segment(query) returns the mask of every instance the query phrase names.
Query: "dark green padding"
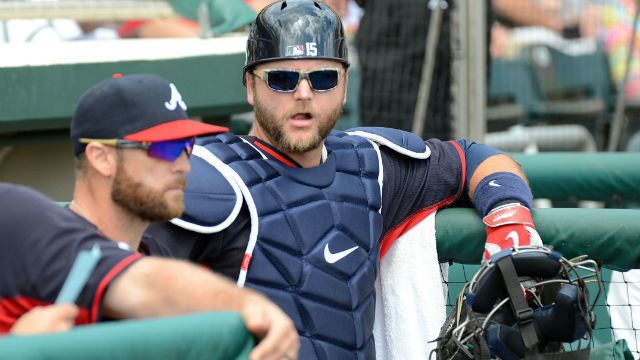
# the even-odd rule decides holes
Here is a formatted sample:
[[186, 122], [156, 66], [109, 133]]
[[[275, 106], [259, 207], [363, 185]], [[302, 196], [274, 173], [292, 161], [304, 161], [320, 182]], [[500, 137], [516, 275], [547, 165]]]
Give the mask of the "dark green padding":
[[529, 180], [535, 198], [547, 198], [555, 200], [589, 200], [609, 202], [627, 202], [640, 200], [640, 153], [577, 153], [573, 152], [561, 153], [541, 153], [533, 155], [512, 154], [513, 158], [521, 164]]
[[[252, 109], [246, 102], [246, 91], [241, 82], [244, 53], [231, 53], [145, 61], [140, 60], [115, 62], [51, 65], [47, 66], [30, 66], [10, 68], [0, 68], [0, 107], [0, 135], [22, 131], [34, 136], [44, 131], [61, 130], [68, 130], [74, 107], [80, 97], [89, 87], [117, 73], [127, 74], [138, 73], [154, 73], [171, 80], [180, 89], [180, 93], [189, 105], [189, 116], [224, 116]], [[64, 91], [59, 90], [64, 83]]]
[[247, 359], [249, 353], [255, 344], [253, 338], [247, 331], [239, 314], [230, 312], [211, 312], [158, 319], [127, 321], [119, 321], [89, 326], [78, 327], [69, 332], [58, 334], [19, 337], [11, 336], [0, 338], [0, 358], [7, 359], [35, 360], [40, 359], [54, 360], [59, 359], [69, 360], [132, 359], [193, 359]]
[[627, 343], [624, 339], [620, 339], [620, 340], [602, 345], [592, 349], [589, 356], [589, 360], [634, 360], [633, 355], [629, 349]]
[[[568, 258], [586, 254], [591, 258], [600, 262], [607, 268], [622, 271], [640, 267], [640, 210], [622, 209], [569, 209], [554, 208], [534, 210], [534, 220], [538, 231], [544, 243], [552, 246]], [[452, 208], [439, 211], [436, 216], [436, 232], [438, 253], [440, 261], [450, 261], [466, 264], [479, 263], [482, 253], [486, 236], [485, 226], [474, 209]]]

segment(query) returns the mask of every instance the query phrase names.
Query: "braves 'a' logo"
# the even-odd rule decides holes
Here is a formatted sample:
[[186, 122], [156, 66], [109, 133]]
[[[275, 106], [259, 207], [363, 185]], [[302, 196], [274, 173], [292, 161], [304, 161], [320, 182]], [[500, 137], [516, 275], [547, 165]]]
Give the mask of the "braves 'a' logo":
[[179, 105], [182, 110], [185, 111], [187, 110], [187, 106], [185, 102], [182, 100], [182, 96], [181, 95], [173, 83], [170, 83], [171, 95], [171, 97], [169, 101], [164, 103], [165, 107], [170, 111], [174, 111], [177, 107]]

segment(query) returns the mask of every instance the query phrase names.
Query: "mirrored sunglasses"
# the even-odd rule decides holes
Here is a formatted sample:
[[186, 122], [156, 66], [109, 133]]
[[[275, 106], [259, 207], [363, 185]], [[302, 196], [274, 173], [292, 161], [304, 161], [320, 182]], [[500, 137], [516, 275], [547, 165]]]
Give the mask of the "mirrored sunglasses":
[[337, 87], [342, 77], [342, 70], [338, 68], [324, 68], [321, 69], [306, 71], [279, 69], [254, 69], [252, 73], [266, 82], [267, 86], [274, 91], [283, 92], [293, 92], [297, 89], [298, 85], [302, 79], [307, 79], [313, 91], [319, 92], [330, 91]]
[[102, 139], [80, 138], [79, 143], [85, 143], [96, 142], [120, 148], [135, 148], [147, 150], [147, 156], [172, 162], [179, 158], [179, 157], [184, 150], [189, 157], [191, 155], [195, 141], [195, 138], [191, 138], [165, 141], [151, 142], [138, 142], [119, 139]]

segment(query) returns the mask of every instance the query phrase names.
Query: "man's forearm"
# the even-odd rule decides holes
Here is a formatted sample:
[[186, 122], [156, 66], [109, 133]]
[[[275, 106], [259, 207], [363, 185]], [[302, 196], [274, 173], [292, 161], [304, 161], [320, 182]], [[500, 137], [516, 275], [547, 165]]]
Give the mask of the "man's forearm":
[[110, 285], [104, 300], [103, 307], [105, 315], [114, 318], [140, 318], [173, 315], [196, 311], [219, 310], [240, 311], [248, 298], [258, 295], [252, 291], [238, 288], [235, 284], [207, 270], [185, 262], [174, 260], [151, 257], [147, 257], [135, 263]]
[[476, 188], [480, 181], [490, 174], [497, 172], [509, 172], [521, 177], [526, 183], [526, 177], [522, 169], [518, 163], [509, 156], [502, 154], [497, 154], [486, 159], [476, 168], [469, 181], [469, 194], [471, 199], [474, 199], [475, 192]]
[[252, 290], [239, 288], [233, 283], [206, 269], [183, 261], [151, 257], [147, 257], [137, 261], [124, 271], [108, 288], [103, 304], [104, 314], [113, 318], [141, 318], [174, 315], [193, 312], [222, 310], [237, 311], [242, 315], [248, 331], [258, 337], [259, 342], [250, 355], [250, 359], [282, 358], [297, 359], [299, 340], [294, 324], [281, 310], [264, 296]]

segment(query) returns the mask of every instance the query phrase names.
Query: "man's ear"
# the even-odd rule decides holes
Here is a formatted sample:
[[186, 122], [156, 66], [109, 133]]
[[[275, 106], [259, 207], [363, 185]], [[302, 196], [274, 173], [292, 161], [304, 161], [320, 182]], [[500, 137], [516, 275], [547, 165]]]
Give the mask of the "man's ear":
[[116, 149], [113, 147], [98, 143], [93, 142], [88, 144], [87, 145], [85, 151], [87, 162], [93, 170], [106, 177], [110, 177], [115, 174], [117, 166], [117, 158]]
[[255, 85], [254, 81], [255, 81], [254, 77], [251, 73], [251, 72], [247, 71], [244, 75], [245, 77], [247, 96], [247, 101], [250, 105], [254, 106], [254, 95]]

